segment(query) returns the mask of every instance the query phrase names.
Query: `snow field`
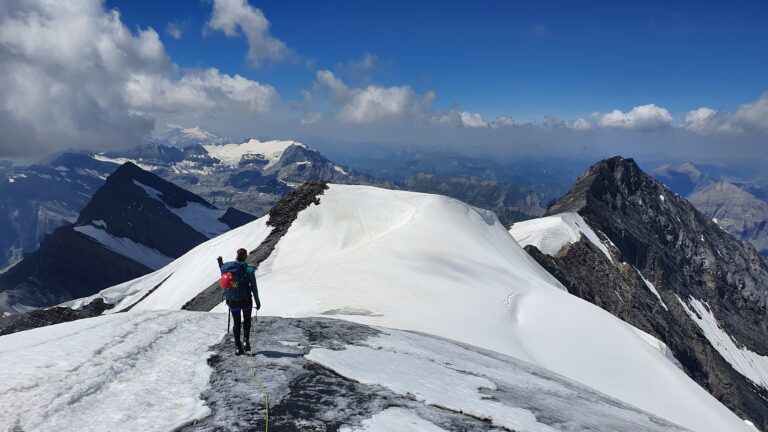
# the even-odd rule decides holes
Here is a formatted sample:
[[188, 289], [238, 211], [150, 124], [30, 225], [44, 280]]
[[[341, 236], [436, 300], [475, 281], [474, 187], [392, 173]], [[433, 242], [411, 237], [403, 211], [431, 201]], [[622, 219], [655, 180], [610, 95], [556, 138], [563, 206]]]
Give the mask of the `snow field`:
[[91, 225], [74, 226], [74, 230], [89, 237], [106, 248], [146, 266], [151, 269], [159, 269], [171, 263], [174, 259], [163, 254], [157, 250], [123, 237], [115, 237], [104, 230]]
[[276, 140], [263, 142], [255, 139], [251, 139], [243, 143], [219, 145], [205, 145], [203, 146], [210, 156], [218, 159], [223, 163], [232, 166], [237, 166], [244, 156], [253, 155], [262, 155], [269, 163], [263, 168], [266, 169], [277, 163], [286, 149], [292, 145], [304, 146], [305, 145], [294, 141], [284, 141]]
[[210, 353], [208, 347], [218, 342], [223, 334], [224, 315], [175, 311], [159, 312], [132, 312], [70, 322], [0, 337], [0, 430], [54, 431], [71, 430], [76, 424], [79, 431], [152, 431], [171, 430], [208, 415], [209, 411], [199, 396], [208, 384], [211, 368], [206, 364]]
[[690, 296], [688, 304], [678, 297], [678, 300], [692, 320], [696, 323], [713, 346], [734, 369], [756, 385], [768, 389], [768, 357], [760, 355], [744, 347], [738, 347], [738, 342], [725, 332], [719, 325], [717, 320], [706, 303], [704, 303]]
[[422, 432], [447, 432], [446, 430], [437, 426], [430, 422], [420, 418], [415, 414], [408, 410], [400, 408], [389, 408], [375, 415], [370, 419], [365, 420], [362, 427], [353, 429], [349, 427], [344, 427], [340, 428], [340, 432], [386, 432], [399, 431]]
[[230, 230], [230, 227], [219, 220], [226, 212], [226, 210], [211, 208], [196, 202], [188, 202], [186, 206], [180, 208], [176, 208], [168, 205], [162, 198], [162, 193], [151, 187], [134, 180], [134, 184], [140, 187], [151, 197], [159, 201], [165, 205], [167, 209], [181, 218], [183, 222], [210, 239]]
[[515, 223], [509, 231], [521, 246], [534, 245], [545, 254], [554, 256], [564, 245], [578, 242], [582, 234], [599, 249], [613, 262], [612, 258], [606, 246], [581, 216], [575, 213], [564, 213], [550, 216]]

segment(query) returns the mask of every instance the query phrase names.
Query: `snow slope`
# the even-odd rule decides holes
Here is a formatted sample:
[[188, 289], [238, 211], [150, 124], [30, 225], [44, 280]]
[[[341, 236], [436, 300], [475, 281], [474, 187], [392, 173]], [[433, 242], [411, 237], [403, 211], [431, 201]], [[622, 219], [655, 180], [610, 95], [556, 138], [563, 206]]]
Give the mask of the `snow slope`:
[[[264, 313], [292, 317], [334, 315], [357, 322], [429, 333], [510, 355], [535, 364], [575, 380], [639, 408], [696, 431], [749, 430], [744, 423], [680, 371], [659, 346], [640, 335], [636, 329], [595, 306], [570, 295], [518, 245], [493, 214], [444, 197], [360, 186], [331, 185], [317, 204], [302, 211], [270, 257], [259, 267], [258, 278]], [[131, 299], [124, 299], [117, 309], [131, 305], [169, 274], [180, 279], [166, 281], [134, 309], [178, 308], [216, 280], [217, 272], [211, 264], [218, 252], [207, 243], [145, 280], [132, 282], [112, 291], [124, 294], [130, 285]], [[261, 220], [239, 228], [253, 235]], [[239, 244], [228, 232], [228, 243]]]
[[294, 141], [282, 141], [276, 140], [263, 142], [255, 139], [250, 140], [239, 144], [212, 145], [207, 145], [203, 146], [210, 156], [217, 158], [223, 163], [232, 166], [237, 166], [243, 157], [261, 156], [268, 162], [264, 169], [266, 169], [277, 163], [285, 150], [292, 145], [304, 146], [305, 145]]
[[226, 210], [207, 207], [201, 203], [193, 202], [188, 202], [185, 206], [178, 208], [168, 205], [162, 197], [162, 193], [159, 191], [138, 181], [134, 180], [134, 184], [142, 188], [148, 195], [164, 204], [168, 210], [180, 217], [182, 221], [197, 231], [209, 238], [222, 234], [230, 230], [229, 226], [219, 220], [226, 212]]
[[210, 354], [209, 347], [221, 340], [224, 315], [166, 311], [118, 314], [65, 323], [0, 337], [0, 423], [0, 430], [49, 431], [81, 430], [110, 431], [171, 430], [207, 415], [210, 411], [200, 398], [200, 394], [208, 384], [211, 370], [206, 361]]
[[108, 249], [146, 266], [151, 269], [159, 269], [171, 263], [174, 259], [169, 257], [154, 249], [126, 238], [113, 236], [104, 230], [92, 225], [74, 226], [74, 230], [87, 236], [94, 240]]
[[696, 323], [713, 346], [733, 368], [756, 385], [768, 389], [768, 357], [760, 355], [741, 345], [723, 330], [707, 304], [697, 299], [690, 297], [687, 305], [681, 298], [677, 297], [679, 302], [690, 317]]
[[[93, 296], [64, 304], [70, 307], [79, 308], [98, 297], [102, 298], [108, 303], [117, 305], [105, 313], [115, 313], [130, 307], [138, 301], [143, 300], [133, 309], [179, 309], [196, 294], [218, 280], [220, 273], [215, 259], [220, 255], [227, 261], [234, 259], [235, 251], [241, 247], [250, 250], [255, 249], [269, 234], [271, 228], [266, 225], [268, 217], [263, 217], [255, 221], [237, 228], [197, 246], [172, 263], [161, 269], [137, 279], [106, 289]], [[149, 294], [157, 287], [157, 295]]]
[[534, 245], [545, 254], [554, 256], [561, 248], [567, 244], [578, 242], [582, 234], [597, 247], [613, 262], [612, 258], [606, 246], [581, 216], [575, 213], [564, 213], [550, 216], [515, 223], [509, 231], [521, 246]]

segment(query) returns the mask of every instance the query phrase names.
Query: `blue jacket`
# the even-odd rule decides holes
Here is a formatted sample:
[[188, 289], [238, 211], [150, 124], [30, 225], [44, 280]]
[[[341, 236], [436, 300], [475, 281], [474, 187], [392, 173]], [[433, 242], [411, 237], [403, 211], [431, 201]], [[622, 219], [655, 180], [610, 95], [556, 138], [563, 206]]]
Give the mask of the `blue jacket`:
[[226, 301], [246, 301], [251, 304], [251, 294], [258, 309], [261, 307], [255, 275], [255, 268], [243, 262], [234, 261], [225, 263], [221, 268], [221, 274], [230, 272], [234, 275], [242, 274], [240, 278], [236, 278], [236, 286], [232, 288], [223, 290]]

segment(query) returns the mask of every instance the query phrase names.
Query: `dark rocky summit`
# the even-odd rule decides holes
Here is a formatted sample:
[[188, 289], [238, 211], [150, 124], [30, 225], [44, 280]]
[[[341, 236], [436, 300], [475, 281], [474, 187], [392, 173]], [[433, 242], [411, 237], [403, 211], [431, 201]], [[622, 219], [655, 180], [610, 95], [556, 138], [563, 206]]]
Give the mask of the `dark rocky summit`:
[[[768, 266], [752, 246], [733, 237], [683, 199], [643, 172], [633, 160], [615, 157], [597, 163], [583, 174], [571, 190], [547, 210], [547, 216], [571, 211], [580, 214], [598, 234], [603, 236], [617, 264], [613, 263], [584, 237], [577, 243], [563, 247], [555, 256], [546, 256], [533, 246], [526, 248], [533, 257], [563, 283], [571, 293], [595, 304], [666, 343], [683, 368], [691, 377], [742, 418], [749, 419], [762, 430], [768, 430], [768, 390], [760, 383], [754, 383], [737, 371], [719, 352], [686, 310], [694, 300], [703, 303], [715, 317], [718, 325], [734, 340], [737, 346], [763, 356], [768, 355]], [[661, 301], [652, 293], [643, 278], [655, 287], [661, 297]]]

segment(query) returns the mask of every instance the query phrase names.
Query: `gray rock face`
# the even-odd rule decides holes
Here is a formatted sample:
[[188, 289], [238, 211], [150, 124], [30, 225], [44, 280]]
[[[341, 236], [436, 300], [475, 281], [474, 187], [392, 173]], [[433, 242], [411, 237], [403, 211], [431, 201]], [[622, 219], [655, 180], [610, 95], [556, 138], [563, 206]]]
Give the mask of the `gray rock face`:
[[[621, 264], [614, 266], [594, 247], [584, 240], [563, 249], [554, 257], [546, 256], [534, 248], [528, 248], [530, 254], [564, 284], [570, 292], [594, 303], [665, 342], [690, 376], [737, 414], [752, 421], [763, 430], [768, 429], [768, 392], [739, 373], [722, 357], [681, 305], [696, 300], [706, 303], [722, 329], [736, 341], [737, 345], [760, 355], [768, 355], [768, 267], [754, 248], [731, 236], [687, 202], [641, 171], [633, 160], [616, 157], [596, 164], [582, 175], [571, 191], [550, 207], [546, 214], [576, 212], [613, 244], [611, 251]], [[635, 269], [655, 286], [668, 309], [661, 308]]]
[[688, 200], [701, 212], [712, 219], [725, 230], [737, 237], [754, 245], [762, 255], [768, 255], [768, 202], [761, 200], [739, 187], [729, 182], [722, 181], [706, 187], [688, 196]]

